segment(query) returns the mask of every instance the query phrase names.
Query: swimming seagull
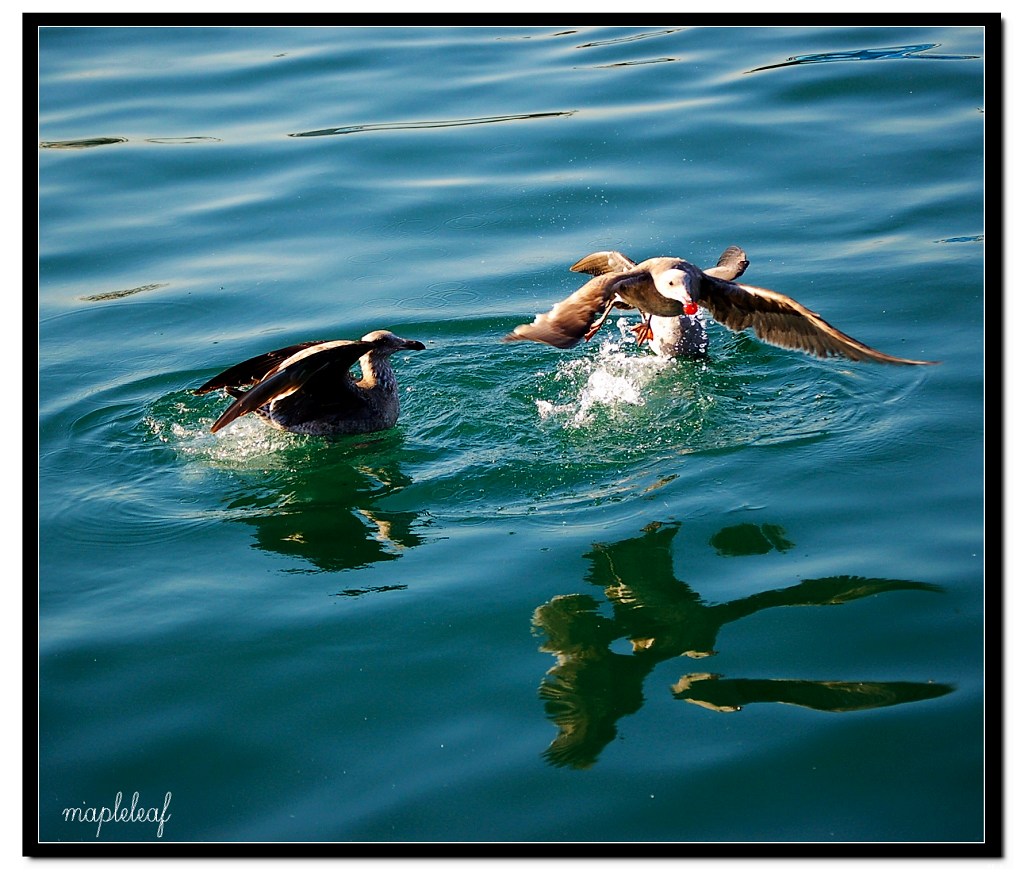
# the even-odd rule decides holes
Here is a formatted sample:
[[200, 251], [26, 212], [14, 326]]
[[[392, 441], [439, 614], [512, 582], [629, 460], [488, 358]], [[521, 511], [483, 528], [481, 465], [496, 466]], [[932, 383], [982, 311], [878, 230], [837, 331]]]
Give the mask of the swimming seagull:
[[[786, 349], [801, 350], [821, 358], [844, 357], [854, 361], [864, 360], [896, 364], [936, 364], [928, 361], [906, 359], [882, 353], [841, 332], [818, 315], [786, 295], [763, 288], [733, 282], [746, 268], [747, 262], [744, 252], [733, 245], [723, 253], [718, 266], [703, 271], [689, 262], [673, 257], [655, 257], [638, 264], [617, 251], [594, 252], [574, 264], [572, 270], [592, 274], [594, 278], [529, 324], [519, 325], [504, 340], [528, 339], [568, 349], [593, 336], [613, 308], [635, 308], [647, 316], [664, 317], [693, 316], [696, 320], [699, 306], [706, 308], [714, 319], [736, 333], [751, 328], [760, 340]], [[652, 340], [653, 331], [642, 322], [638, 329], [638, 341]]]
[[[215, 433], [239, 417], [252, 412], [281, 430], [312, 435], [343, 435], [376, 432], [396, 425], [399, 413], [398, 386], [388, 357], [401, 350], [424, 350], [423, 342], [400, 337], [387, 330], [378, 330], [363, 336], [361, 340], [314, 341], [289, 346], [254, 357], [225, 370], [194, 391], [198, 396], [224, 387], [237, 400], [212, 424], [211, 431]], [[357, 380], [349, 370], [358, 360], [363, 377]], [[249, 385], [247, 392], [238, 388]]]

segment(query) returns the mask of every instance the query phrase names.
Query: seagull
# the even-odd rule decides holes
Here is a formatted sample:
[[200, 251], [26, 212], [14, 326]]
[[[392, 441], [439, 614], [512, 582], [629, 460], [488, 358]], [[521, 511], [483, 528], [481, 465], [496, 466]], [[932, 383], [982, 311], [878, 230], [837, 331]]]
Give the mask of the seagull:
[[[222, 372], [194, 391], [197, 396], [225, 388], [236, 400], [211, 426], [214, 434], [244, 414], [254, 413], [281, 430], [312, 435], [346, 435], [376, 432], [394, 427], [399, 415], [398, 387], [389, 357], [400, 350], [424, 350], [426, 345], [419, 341], [402, 338], [385, 329], [367, 333], [359, 340], [314, 341], [292, 345], [251, 358]], [[349, 370], [358, 360], [362, 375], [358, 381]]]
[[[630, 329], [640, 344], [646, 341], [656, 354], [663, 357], [707, 358], [709, 341], [706, 324], [695, 304], [684, 305], [684, 314], [677, 316], [660, 316], [652, 314], [645, 317], [641, 323]], [[618, 252], [605, 251], [589, 255], [572, 266], [571, 270], [597, 276], [607, 272], [631, 270], [637, 265]], [[745, 251], [734, 245], [728, 247], [721, 255], [715, 267], [705, 269], [704, 273], [730, 282], [744, 273], [749, 264]], [[600, 324], [596, 324], [588, 334], [595, 334]]]
[[[874, 349], [850, 337], [789, 296], [771, 290], [733, 282], [749, 265], [744, 252], [732, 245], [721, 256], [718, 266], [705, 270], [677, 257], [656, 257], [637, 263], [617, 251], [596, 252], [577, 261], [571, 269], [595, 277], [529, 324], [518, 325], [504, 340], [532, 340], [568, 349], [593, 336], [613, 308], [634, 309], [653, 317], [695, 317], [702, 306], [712, 317], [735, 333], [750, 328], [760, 340], [782, 348], [803, 351], [820, 358], [842, 357], [855, 361], [921, 365], [937, 363], [892, 356]], [[655, 333], [643, 323], [637, 327], [639, 342], [650, 341]], [[663, 342], [670, 349], [670, 339]]]

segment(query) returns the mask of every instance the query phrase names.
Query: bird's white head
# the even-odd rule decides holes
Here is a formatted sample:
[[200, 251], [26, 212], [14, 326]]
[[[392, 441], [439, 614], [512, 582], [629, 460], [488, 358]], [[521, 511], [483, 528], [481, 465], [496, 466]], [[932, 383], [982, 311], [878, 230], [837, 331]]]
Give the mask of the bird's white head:
[[380, 353], [389, 354], [403, 349], [414, 350], [425, 350], [425, 345], [419, 341], [402, 338], [387, 330], [377, 330], [364, 335], [360, 340], [374, 344], [374, 349]]
[[656, 288], [663, 296], [687, 303], [691, 303], [691, 293], [694, 289], [696, 281], [696, 275], [688, 264], [681, 268], [673, 268], [654, 275], [653, 279]]

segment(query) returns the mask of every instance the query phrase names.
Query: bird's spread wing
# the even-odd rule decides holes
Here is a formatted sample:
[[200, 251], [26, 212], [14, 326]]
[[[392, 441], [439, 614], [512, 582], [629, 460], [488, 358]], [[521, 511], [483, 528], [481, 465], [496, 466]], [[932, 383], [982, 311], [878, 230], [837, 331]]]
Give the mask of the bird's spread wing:
[[571, 271], [584, 273], [594, 276], [598, 276], [610, 272], [619, 272], [631, 270], [636, 266], [636, 262], [617, 251], [600, 251], [588, 255], [578, 261], [570, 267]]
[[895, 357], [876, 350], [845, 334], [793, 299], [783, 294], [759, 287], [710, 279], [706, 279], [695, 301], [707, 308], [715, 320], [736, 332], [749, 328], [763, 341], [785, 349], [800, 350], [822, 358], [841, 356], [854, 361], [870, 361], [898, 364], [935, 364], [931, 362]]
[[618, 280], [615, 275], [605, 273], [592, 279], [567, 298], [553, 306], [549, 312], [538, 315], [532, 323], [519, 325], [503, 339], [507, 341], [525, 339], [545, 343], [564, 349], [571, 348], [581, 341], [595, 320], [606, 308], [615, 296]]
[[315, 378], [320, 379], [329, 374], [332, 385], [336, 387], [339, 396], [344, 394], [346, 375], [353, 364], [374, 346], [373, 342], [345, 340], [316, 343], [274, 365], [270, 372], [250, 389], [242, 394], [213, 424], [211, 431], [215, 433], [239, 417], [252, 412], [281, 397], [294, 393]]
[[719, 279], [730, 281], [735, 279], [742, 275], [749, 265], [749, 261], [744, 251], [733, 244], [724, 250], [715, 267], [705, 269], [704, 273]]
[[[621, 272], [630, 270], [637, 266], [637, 262], [617, 251], [609, 250], [592, 253], [579, 260], [570, 267], [570, 271], [585, 273], [596, 276], [609, 272]], [[727, 280], [738, 278], [749, 267], [749, 261], [744, 251], [737, 246], [731, 245], [723, 251], [715, 267], [705, 269], [704, 272], [717, 278]]]
[[198, 396], [222, 388], [229, 387], [246, 386], [257, 382], [289, 358], [305, 349], [322, 344], [324, 341], [313, 341], [289, 346], [251, 358], [225, 370], [192, 392]]

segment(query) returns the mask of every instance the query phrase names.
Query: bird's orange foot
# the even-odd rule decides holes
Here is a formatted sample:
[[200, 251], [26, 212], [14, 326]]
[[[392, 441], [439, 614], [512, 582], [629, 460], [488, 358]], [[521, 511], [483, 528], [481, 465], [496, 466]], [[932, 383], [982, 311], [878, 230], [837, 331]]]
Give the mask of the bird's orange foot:
[[630, 331], [636, 338], [637, 344], [642, 344], [653, 340], [653, 333], [651, 329], [649, 320], [633, 326]]
[[588, 331], [583, 336], [583, 341], [589, 342], [597, 333], [601, 328], [603, 324], [603, 320], [592, 325]]

